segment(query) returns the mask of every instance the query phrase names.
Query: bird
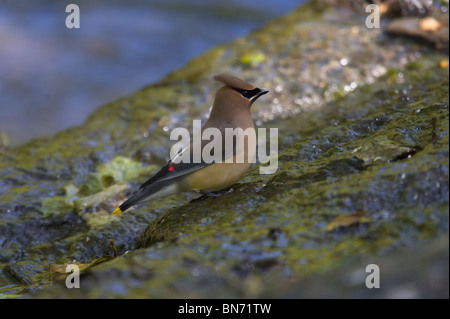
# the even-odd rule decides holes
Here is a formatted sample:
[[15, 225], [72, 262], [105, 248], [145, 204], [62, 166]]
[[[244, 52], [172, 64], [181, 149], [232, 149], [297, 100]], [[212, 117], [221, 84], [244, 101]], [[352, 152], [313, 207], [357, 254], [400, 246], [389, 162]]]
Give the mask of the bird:
[[[240, 137], [235, 137], [231, 151], [223, 146], [221, 154], [213, 154], [216, 160], [209, 162], [202, 160], [196, 163], [192, 161], [180, 162], [174, 159], [179, 153], [174, 156], [153, 176], [140, 186], [136, 192], [112, 212], [115, 216], [119, 215], [134, 205], [150, 200], [185, 191], [196, 191], [207, 193], [222, 190], [232, 185], [247, 171], [251, 164], [251, 160], [255, 154], [256, 150], [255, 142], [244, 135], [243, 140], [237, 141]], [[254, 129], [254, 125], [250, 110], [253, 103], [261, 96], [269, 92], [269, 90], [256, 87], [237, 77], [227, 74], [220, 74], [213, 77], [216, 81], [220, 82], [224, 85], [217, 90], [212, 108], [208, 119], [202, 128], [202, 132], [209, 128], [216, 128], [222, 133], [226, 133], [226, 129], [233, 129], [240, 128], [244, 130], [250, 128]], [[193, 158], [192, 143], [181, 152], [189, 152], [189, 158]], [[241, 156], [244, 151], [244, 161], [236, 161], [237, 156]], [[205, 141], [201, 140], [201, 148], [205, 147]]]

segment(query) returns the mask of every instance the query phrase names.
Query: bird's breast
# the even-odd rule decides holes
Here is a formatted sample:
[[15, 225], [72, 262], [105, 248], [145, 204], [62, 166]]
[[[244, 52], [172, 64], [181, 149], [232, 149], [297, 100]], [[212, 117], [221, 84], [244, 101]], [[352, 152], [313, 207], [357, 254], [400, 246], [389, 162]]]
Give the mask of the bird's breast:
[[232, 185], [246, 172], [250, 165], [250, 163], [229, 163], [222, 162], [218, 163], [214, 163], [205, 167], [186, 176], [184, 180], [186, 188], [193, 190], [216, 191], [226, 188]]

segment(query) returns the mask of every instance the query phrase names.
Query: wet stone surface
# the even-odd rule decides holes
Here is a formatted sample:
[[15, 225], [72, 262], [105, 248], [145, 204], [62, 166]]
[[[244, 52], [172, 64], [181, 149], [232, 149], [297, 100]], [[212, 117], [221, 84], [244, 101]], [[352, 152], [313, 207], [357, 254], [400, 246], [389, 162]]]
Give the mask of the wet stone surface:
[[[0, 162], [0, 293], [4, 296], [49, 297], [264, 297], [331, 296], [370, 297], [364, 284], [349, 275], [371, 263], [383, 264], [399, 253], [398, 264], [386, 262], [386, 269], [394, 280], [385, 296], [417, 296], [417, 292], [445, 297], [445, 290], [429, 283], [437, 278], [448, 282], [448, 233], [449, 183], [448, 70], [439, 63], [449, 54], [408, 38], [390, 36], [379, 29], [367, 29], [364, 24], [365, 16], [345, 8], [318, 10], [316, 2], [302, 7], [243, 38], [209, 51], [160, 82], [105, 106], [94, 113], [83, 126], [61, 132], [53, 137], [38, 139], [18, 148], [2, 150]], [[273, 175], [261, 175], [257, 164], [236, 184], [215, 198], [188, 193], [148, 202], [115, 218], [111, 211], [166, 161], [171, 143], [169, 133], [172, 128], [192, 123], [192, 119], [205, 118], [218, 85], [211, 82], [211, 76], [220, 72], [234, 74], [271, 91], [253, 106], [254, 121], [260, 127], [277, 127], [279, 131], [279, 170]], [[49, 264], [89, 263], [112, 253], [109, 239], [113, 239], [119, 256], [90, 268], [81, 275], [81, 289], [67, 289], [63, 280], [52, 280]], [[402, 278], [396, 275], [407, 257], [435, 265], [434, 269], [423, 267]], [[321, 282], [321, 278], [330, 278], [336, 273], [341, 274], [340, 280]], [[429, 244], [436, 248], [429, 253]]]

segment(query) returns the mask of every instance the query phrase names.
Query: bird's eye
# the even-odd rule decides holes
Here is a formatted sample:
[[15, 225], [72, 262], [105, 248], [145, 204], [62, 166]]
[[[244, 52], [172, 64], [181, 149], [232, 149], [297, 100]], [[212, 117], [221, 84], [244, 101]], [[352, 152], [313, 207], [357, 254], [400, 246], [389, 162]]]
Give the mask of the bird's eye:
[[256, 95], [262, 91], [258, 88], [252, 89], [254, 90], [248, 90], [236, 88], [233, 88], [234, 90], [238, 92], [245, 98], [250, 99]]

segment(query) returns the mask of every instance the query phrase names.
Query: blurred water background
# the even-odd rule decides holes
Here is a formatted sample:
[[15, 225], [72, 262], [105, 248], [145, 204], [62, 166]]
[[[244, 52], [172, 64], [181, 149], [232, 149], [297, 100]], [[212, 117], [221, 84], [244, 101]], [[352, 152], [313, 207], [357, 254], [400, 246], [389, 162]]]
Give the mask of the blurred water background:
[[[146, 85], [156, 82], [194, 57], [215, 46], [244, 35], [276, 17], [287, 13], [306, 0], [235, 0], [219, 1], [203, 0], [159, 0], [143, 1], [107, 0], [91, 1], [87, 0], [57, 1], [2, 0], [0, 4], [0, 131], [1, 143], [16, 146], [38, 136], [52, 134], [69, 127], [82, 124], [89, 114], [103, 104], [133, 92]], [[80, 29], [67, 29], [65, 25], [66, 14], [65, 9], [71, 2], [80, 6]]]

